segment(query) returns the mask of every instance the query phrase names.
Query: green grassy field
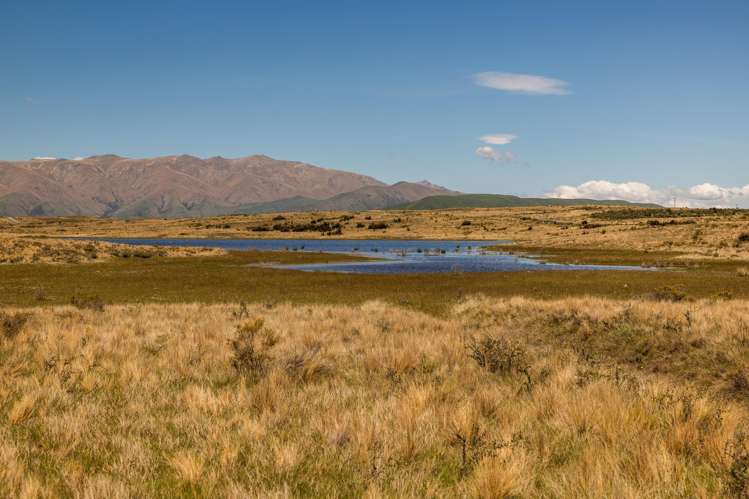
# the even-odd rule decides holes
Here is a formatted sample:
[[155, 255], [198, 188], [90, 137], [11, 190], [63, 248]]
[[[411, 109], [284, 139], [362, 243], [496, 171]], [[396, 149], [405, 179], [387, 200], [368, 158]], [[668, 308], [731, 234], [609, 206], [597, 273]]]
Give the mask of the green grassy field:
[[488, 296], [522, 296], [547, 299], [586, 295], [619, 298], [635, 298], [652, 295], [667, 299], [710, 298], [749, 298], [749, 278], [741, 276], [734, 265], [715, 266], [677, 270], [641, 271], [562, 271], [393, 275], [361, 275], [274, 269], [254, 265], [262, 263], [317, 263], [350, 260], [351, 256], [294, 252], [233, 252], [224, 256], [177, 258], [121, 259], [95, 264], [69, 265], [40, 264], [0, 266], [0, 305], [34, 306], [70, 303], [73, 297], [96, 298], [107, 304], [140, 302], [167, 303], [201, 302], [210, 303], [235, 302], [357, 304], [369, 300], [378, 299], [434, 313], [442, 313], [458, 300], [469, 295], [482, 294]]
[[653, 251], [647, 252], [634, 250], [583, 248], [555, 248], [527, 245], [514, 245], [508, 246], [494, 246], [489, 249], [500, 251], [508, 251], [515, 254], [527, 255], [546, 262], [568, 264], [613, 265], [653, 267], [682, 270], [707, 270], [734, 273], [746, 263], [740, 261], [724, 259], [698, 259], [690, 258], [685, 253], [677, 251]]

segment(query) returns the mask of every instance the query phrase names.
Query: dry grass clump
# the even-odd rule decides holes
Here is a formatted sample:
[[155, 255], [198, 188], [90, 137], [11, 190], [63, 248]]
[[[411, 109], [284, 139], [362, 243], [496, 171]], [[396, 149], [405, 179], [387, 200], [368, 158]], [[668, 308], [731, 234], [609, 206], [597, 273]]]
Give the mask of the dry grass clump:
[[0, 332], [4, 338], [11, 339], [18, 335], [27, 323], [30, 317], [28, 313], [19, 312], [15, 313], [10, 313], [0, 312]]
[[119, 259], [135, 258], [144, 259], [156, 257], [205, 256], [223, 254], [223, 250], [210, 248], [189, 248], [142, 246], [134, 246], [96, 241], [45, 238], [41, 239], [34, 239], [23, 237], [0, 237], [0, 264], [15, 264], [44, 263], [67, 264], [90, 263]]
[[0, 495], [111, 497], [179, 496], [268, 497], [278, 496], [521, 497], [695, 497], [748, 494], [747, 396], [728, 391], [732, 374], [746, 373], [749, 346], [746, 302], [623, 302], [589, 299], [550, 301], [474, 298], [461, 302], [445, 320], [374, 301], [361, 306], [169, 305], [107, 306], [101, 313], [72, 307], [36, 308], [22, 330], [0, 344]]
[[737, 269], [737, 275], [741, 277], [749, 277], [749, 268], [745, 267], [741, 267]]

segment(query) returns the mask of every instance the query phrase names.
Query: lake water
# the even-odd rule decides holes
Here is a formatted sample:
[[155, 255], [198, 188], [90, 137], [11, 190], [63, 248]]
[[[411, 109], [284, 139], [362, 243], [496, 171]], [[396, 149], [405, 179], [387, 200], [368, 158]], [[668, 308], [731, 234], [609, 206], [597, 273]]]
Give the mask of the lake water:
[[490, 251], [485, 247], [510, 244], [506, 241], [431, 240], [365, 240], [317, 239], [313, 240], [297, 239], [108, 239], [101, 239], [109, 242], [139, 245], [182, 246], [220, 248], [230, 250], [295, 251], [342, 253], [381, 259], [376, 261], [318, 264], [274, 265], [278, 268], [312, 271], [377, 274], [521, 271], [566, 270], [647, 270], [642, 267], [632, 266], [572, 265], [545, 263], [531, 257], [523, 257], [504, 252]]

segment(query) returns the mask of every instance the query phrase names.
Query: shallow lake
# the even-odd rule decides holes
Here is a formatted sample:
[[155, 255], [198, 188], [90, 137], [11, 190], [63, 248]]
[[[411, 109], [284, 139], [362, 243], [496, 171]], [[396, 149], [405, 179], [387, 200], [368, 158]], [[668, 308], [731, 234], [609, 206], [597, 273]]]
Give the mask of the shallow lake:
[[489, 251], [486, 247], [510, 244], [506, 241], [439, 240], [410, 240], [270, 239], [106, 239], [101, 240], [117, 243], [140, 245], [183, 246], [221, 248], [229, 250], [294, 251], [341, 253], [377, 258], [377, 261], [317, 264], [273, 265], [278, 268], [312, 271], [377, 274], [520, 271], [567, 270], [647, 270], [642, 267], [633, 266], [573, 265], [546, 263], [528, 256], [520, 256], [498, 251]]

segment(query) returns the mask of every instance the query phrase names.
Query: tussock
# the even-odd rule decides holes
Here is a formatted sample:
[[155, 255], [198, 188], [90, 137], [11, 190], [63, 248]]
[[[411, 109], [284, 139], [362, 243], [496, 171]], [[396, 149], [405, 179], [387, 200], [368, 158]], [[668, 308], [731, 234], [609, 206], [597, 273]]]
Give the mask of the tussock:
[[3, 311], [7, 314], [32, 313], [22, 332], [0, 342], [0, 496], [283, 496], [682, 497], [744, 496], [749, 492], [746, 379], [749, 355], [749, 302], [574, 299], [547, 301], [474, 297], [459, 303], [445, 319], [373, 301], [360, 306], [222, 305], [108, 305], [102, 312], [65, 306]]
[[23, 234], [17, 237], [4, 234], [0, 235], [0, 264], [35, 264], [39, 263], [66, 264], [94, 263], [106, 261], [128, 259], [148, 259], [156, 257], [176, 257], [217, 255], [224, 254], [224, 250], [209, 248], [167, 247], [145, 246], [135, 246], [123, 244], [115, 244], [106, 242], [64, 239], [58, 239], [46, 236], [55, 235], [55, 231], [51, 231], [41, 238], [24, 237], [28, 234]]

